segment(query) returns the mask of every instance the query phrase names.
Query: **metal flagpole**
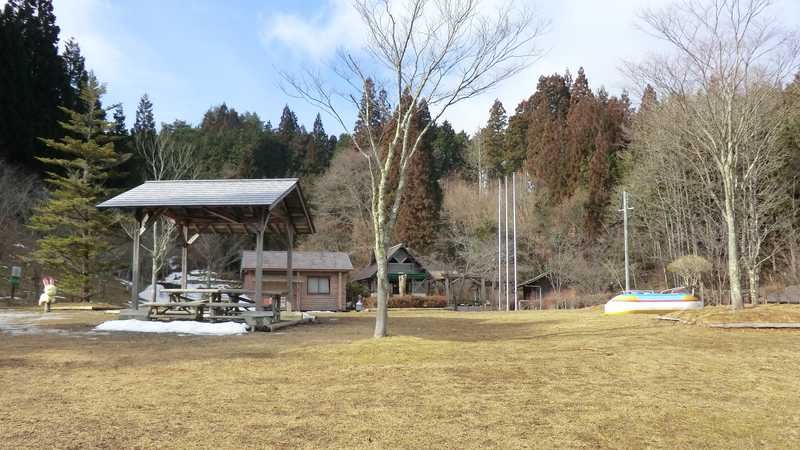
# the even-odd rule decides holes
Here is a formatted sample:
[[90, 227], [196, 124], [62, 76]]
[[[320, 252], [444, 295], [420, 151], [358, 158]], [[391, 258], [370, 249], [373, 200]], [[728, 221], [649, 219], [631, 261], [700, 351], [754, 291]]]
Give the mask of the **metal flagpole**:
[[513, 254], [514, 280], [513, 284], [514, 290], [514, 299], [515, 311], [519, 311], [519, 304], [517, 284], [518, 283], [517, 276], [517, 245], [516, 222], [516, 191], [515, 172], [512, 175], [512, 203], [513, 237]]
[[497, 305], [499, 311], [501, 308], [501, 299], [503, 295], [502, 280], [502, 248], [501, 243], [502, 229], [501, 210], [502, 206], [501, 197], [501, 182], [498, 178], [498, 248], [498, 301]]
[[623, 213], [624, 239], [624, 248], [625, 270], [625, 290], [630, 291], [629, 263], [628, 232], [628, 211], [632, 209], [628, 207], [628, 193], [625, 191], [623, 191], [623, 206], [621, 210]]
[[510, 278], [509, 255], [509, 240], [508, 217], [508, 177], [504, 176], [504, 195], [505, 199], [504, 204], [505, 205], [504, 210], [505, 236], [505, 251], [506, 273], [506, 288], [505, 292], [506, 296], [506, 311], [510, 311], [510, 288], [509, 284]]

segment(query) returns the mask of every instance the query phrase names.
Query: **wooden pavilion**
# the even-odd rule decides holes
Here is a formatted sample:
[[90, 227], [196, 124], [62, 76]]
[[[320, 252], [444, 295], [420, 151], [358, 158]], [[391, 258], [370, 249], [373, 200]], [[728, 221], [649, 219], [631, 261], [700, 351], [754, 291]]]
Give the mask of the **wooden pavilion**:
[[[280, 179], [237, 179], [203, 180], [148, 181], [96, 206], [102, 209], [117, 209], [132, 213], [139, 226], [139, 233], [134, 233], [133, 242], [131, 299], [133, 308], [139, 309], [138, 292], [140, 237], [158, 217], [166, 217], [178, 227], [182, 250], [182, 288], [186, 289], [188, 248], [198, 235], [204, 233], [248, 233], [256, 235], [256, 268], [262, 268], [264, 232], [286, 236], [287, 244], [287, 294], [289, 299], [293, 296], [292, 258], [294, 234], [314, 234], [314, 226], [297, 178]], [[257, 269], [255, 273], [254, 300], [258, 311], [264, 311], [263, 292], [263, 270]]]

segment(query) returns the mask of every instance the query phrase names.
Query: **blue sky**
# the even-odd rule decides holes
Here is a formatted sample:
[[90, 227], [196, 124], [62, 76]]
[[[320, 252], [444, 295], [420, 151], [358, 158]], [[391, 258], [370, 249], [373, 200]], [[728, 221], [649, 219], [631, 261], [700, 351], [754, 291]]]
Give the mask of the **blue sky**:
[[[157, 122], [170, 122], [178, 118], [197, 125], [208, 107], [224, 102], [241, 112], [252, 111], [276, 125], [284, 104], [288, 103], [306, 126], [310, 126], [318, 110], [300, 100], [288, 97], [280, 88], [276, 70], [326, 62], [338, 47], [356, 46], [361, 38], [358, 21], [347, 0], [242, 1], [54, 0], [56, 14], [62, 30], [62, 41], [73, 35], [79, 41], [88, 65], [108, 87], [105, 104], [122, 102], [130, 125], [139, 97], [146, 92], [152, 98]], [[636, 60], [658, 44], [636, 28], [636, 12], [644, 7], [665, 4], [667, 0], [565, 0], [532, 3], [539, 14], [552, 22], [550, 30], [539, 43], [545, 55], [528, 69], [491, 92], [454, 107], [446, 116], [457, 128], [472, 132], [485, 120], [492, 101], [498, 97], [511, 112], [518, 102], [533, 92], [539, 76], [570, 68], [574, 72], [583, 64], [593, 88], [603, 85], [614, 95], [630, 86], [619, 70], [623, 60]], [[788, 26], [800, 30], [800, 2], [796, 0], [776, 0], [773, 12]], [[328, 132], [342, 131], [332, 118], [322, 115]]]

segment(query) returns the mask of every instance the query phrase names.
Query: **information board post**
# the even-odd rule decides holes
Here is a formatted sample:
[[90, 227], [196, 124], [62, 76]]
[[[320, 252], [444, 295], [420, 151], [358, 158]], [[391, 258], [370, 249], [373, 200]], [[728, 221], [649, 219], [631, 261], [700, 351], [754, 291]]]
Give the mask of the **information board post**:
[[12, 266], [10, 281], [11, 287], [11, 299], [13, 300], [15, 297], [15, 292], [17, 287], [19, 286], [21, 277], [22, 271], [20, 266]]

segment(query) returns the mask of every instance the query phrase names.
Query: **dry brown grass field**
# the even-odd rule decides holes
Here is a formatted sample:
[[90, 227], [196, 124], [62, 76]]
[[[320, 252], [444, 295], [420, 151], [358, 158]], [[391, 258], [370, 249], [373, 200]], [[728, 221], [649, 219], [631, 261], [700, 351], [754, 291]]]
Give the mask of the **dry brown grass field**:
[[391, 311], [389, 339], [370, 340], [374, 317], [368, 313], [323, 315], [319, 323], [280, 331], [229, 337], [87, 333], [95, 325], [110, 315], [94, 312], [59, 313], [59, 319], [41, 322], [41, 334], [0, 334], [0, 448], [651, 448], [798, 448], [800, 441], [800, 331], [730, 331], [657, 321], [651, 316], [605, 316], [594, 310], [505, 313], [457, 313], [446, 311]]

